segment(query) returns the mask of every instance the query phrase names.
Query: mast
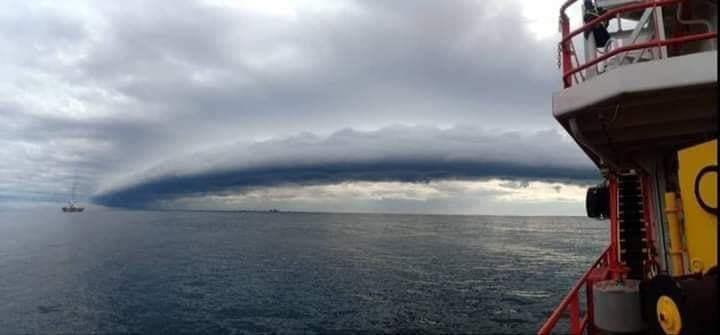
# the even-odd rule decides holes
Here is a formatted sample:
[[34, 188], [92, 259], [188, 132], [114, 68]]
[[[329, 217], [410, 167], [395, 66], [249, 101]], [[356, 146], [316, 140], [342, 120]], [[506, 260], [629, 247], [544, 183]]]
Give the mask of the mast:
[[77, 176], [77, 172], [75, 172], [73, 182], [71, 193], [71, 198], [70, 202], [73, 203], [74, 203], [75, 192], [76, 190]]

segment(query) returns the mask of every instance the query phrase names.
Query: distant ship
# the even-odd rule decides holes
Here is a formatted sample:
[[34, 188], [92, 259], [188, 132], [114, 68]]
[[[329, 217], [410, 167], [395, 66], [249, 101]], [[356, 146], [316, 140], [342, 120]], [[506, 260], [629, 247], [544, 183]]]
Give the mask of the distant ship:
[[75, 203], [75, 197], [76, 181], [76, 177], [73, 183], [71, 195], [71, 200], [69, 201], [67, 206], [63, 206], [62, 209], [63, 212], [82, 212], [84, 211], [84, 207], [77, 206]]
[[76, 205], [73, 201], [70, 201], [67, 206], [62, 207], [62, 211], [65, 212], [80, 212], [84, 211], [84, 207], [80, 207]]

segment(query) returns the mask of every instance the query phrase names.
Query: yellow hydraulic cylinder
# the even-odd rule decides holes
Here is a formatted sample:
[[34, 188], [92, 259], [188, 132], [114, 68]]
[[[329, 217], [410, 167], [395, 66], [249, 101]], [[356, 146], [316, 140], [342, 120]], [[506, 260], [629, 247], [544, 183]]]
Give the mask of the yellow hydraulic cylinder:
[[677, 205], [677, 198], [675, 192], [665, 193], [665, 211], [667, 218], [670, 243], [670, 249], [669, 253], [671, 262], [670, 267], [672, 276], [679, 276], [684, 274], [682, 247], [681, 225], [679, 215], [679, 209]]

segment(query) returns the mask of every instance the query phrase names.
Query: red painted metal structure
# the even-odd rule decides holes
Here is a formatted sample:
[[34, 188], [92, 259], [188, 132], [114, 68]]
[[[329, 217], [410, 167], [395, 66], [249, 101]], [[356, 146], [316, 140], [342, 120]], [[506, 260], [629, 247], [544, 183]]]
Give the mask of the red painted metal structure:
[[[620, 279], [627, 270], [619, 258], [620, 252], [619, 248], [618, 195], [618, 182], [615, 176], [609, 176], [610, 210], [610, 244], [588, 270], [583, 274], [556, 308], [538, 331], [539, 335], [551, 334], [560, 319], [567, 313], [569, 317], [567, 333], [574, 334], [593, 333], [594, 328], [592, 319], [593, 311], [592, 286], [595, 282], [610, 279]], [[583, 64], [573, 65], [574, 48], [572, 44], [572, 38], [591, 29], [597, 24], [619, 14], [651, 8], [684, 3], [688, 0], [646, 0], [645, 2], [624, 6], [608, 11], [573, 31], [570, 30], [570, 21], [565, 11], [578, 0], [567, 0], [560, 9], [560, 29], [562, 33], [562, 38], [559, 44], [560, 48], [563, 84], [565, 89], [571, 87], [573, 77], [582, 71], [620, 53], [634, 50], [667, 46], [678, 46], [684, 43], [709, 39], [718, 37], [716, 32], [710, 32], [690, 35], [686, 34], [668, 39], [658, 39], [617, 48]], [[655, 265], [653, 246], [655, 237], [653, 228], [652, 197], [649, 187], [651, 183], [647, 176], [641, 176], [641, 183], [648, 253], [648, 257], [645, 268], [646, 276]], [[583, 311], [580, 305], [580, 291], [584, 287], [586, 296], [585, 302], [586, 307]]]
[[[551, 333], [562, 316], [567, 312], [569, 319], [567, 334], [582, 334], [586, 332], [593, 333], [593, 324], [592, 320], [593, 306], [592, 287], [596, 282], [611, 279], [621, 279], [628, 269], [619, 258], [620, 253], [619, 246], [619, 216], [618, 181], [616, 176], [610, 176], [608, 186], [610, 197], [610, 211], [609, 215], [610, 231], [610, 244], [590, 267], [578, 280], [569, 292], [558, 305], [537, 333], [539, 335], [546, 335]], [[585, 302], [586, 306], [582, 316], [579, 296], [580, 288], [585, 288]], [[641, 184], [644, 194], [648, 191], [645, 177], [643, 175]], [[646, 219], [646, 233], [650, 241], [652, 229]], [[645, 207], [644, 214], [645, 218], [649, 218], [650, 207]]]
[[[570, 315], [568, 334], [580, 334], [592, 325], [592, 287], [595, 282], [606, 279], [608, 275], [611, 247], [607, 247], [593, 264], [590, 269], [585, 272], [553, 312], [538, 332], [539, 335], [546, 335], [551, 333], [561, 318], [566, 312]], [[586, 308], [584, 312], [581, 311], [580, 300], [580, 290], [585, 288], [586, 300]]]
[[672, 45], [677, 45], [683, 43], [709, 39], [717, 37], [717, 33], [713, 32], [710, 32], [663, 40], [655, 40], [623, 47], [617, 48], [596, 58], [591, 61], [563, 73], [563, 78], [565, 82], [574, 74], [607, 59], [619, 54], [627, 51]]
[[565, 13], [566, 9], [578, 0], [568, 0], [561, 8], [560, 17], [560, 21], [562, 36], [560, 43], [562, 62], [563, 82], [565, 88], [571, 87], [572, 83], [571, 76], [618, 54], [629, 51], [654, 47], [673, 46], [689, 42], [717, 38], [717, 32], [711, 32], [689, 35], [662, 40], [656, 39], [642, 43], [638, 43], [615, 49], [601, 56], [583, 64], [578, 64], [577, 67], [573, 66], [572, 59], [573, 50], [572, 43], [572, 38], [591, 29], [599, 23], [614, 17], [619, 14], [646, 9], [652, 7], [659, 7], [683, 3], [688, 0], [647, 0], [641, 3], [629, 5], [610, 10], [590, 21], [586, 23], [581, 27], [571, 32], [570, 29], [570, 21], [568, 17]]
[[[610, 244], [601, 254], [588, 270], [583, 274], [545, 322], [538, 332], [539, 335], [550, 334], [566, 311], [569, 315], [568, 334], [581, 334], [587, 330], [591, 330], [593, 324], [592, 319], [593, 305], [592, 288], [595, 282], [613, 278], [618, 280], [626, 270], [620, 262], [618, 245], [619, 241], [618, 220], [618, 186], [617, 179], [611, 178], [609, 182], [610, 206]], [[585, 288], [585, 301], [586, 307], [582, 316], [579, 296], [580, 288]]]

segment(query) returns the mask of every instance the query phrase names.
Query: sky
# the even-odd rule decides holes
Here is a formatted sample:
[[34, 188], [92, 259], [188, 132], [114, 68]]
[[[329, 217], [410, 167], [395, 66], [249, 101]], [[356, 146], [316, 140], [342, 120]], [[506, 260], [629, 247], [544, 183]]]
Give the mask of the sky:
[[563, 1], [477, 0], [439, 1], [264, 0], [263, 1], [0, 1], [0, 77], [0, 207], [67, 201], [75, 179], [77, 200], [98, 205], [137, 209], [269, 209], [313, 211], [518, 215], [583, 215], [585, 188], [600, 179], [593, 165], [551, 116], [551, 95], [561, 87], [557, 61], [557, 10]]

